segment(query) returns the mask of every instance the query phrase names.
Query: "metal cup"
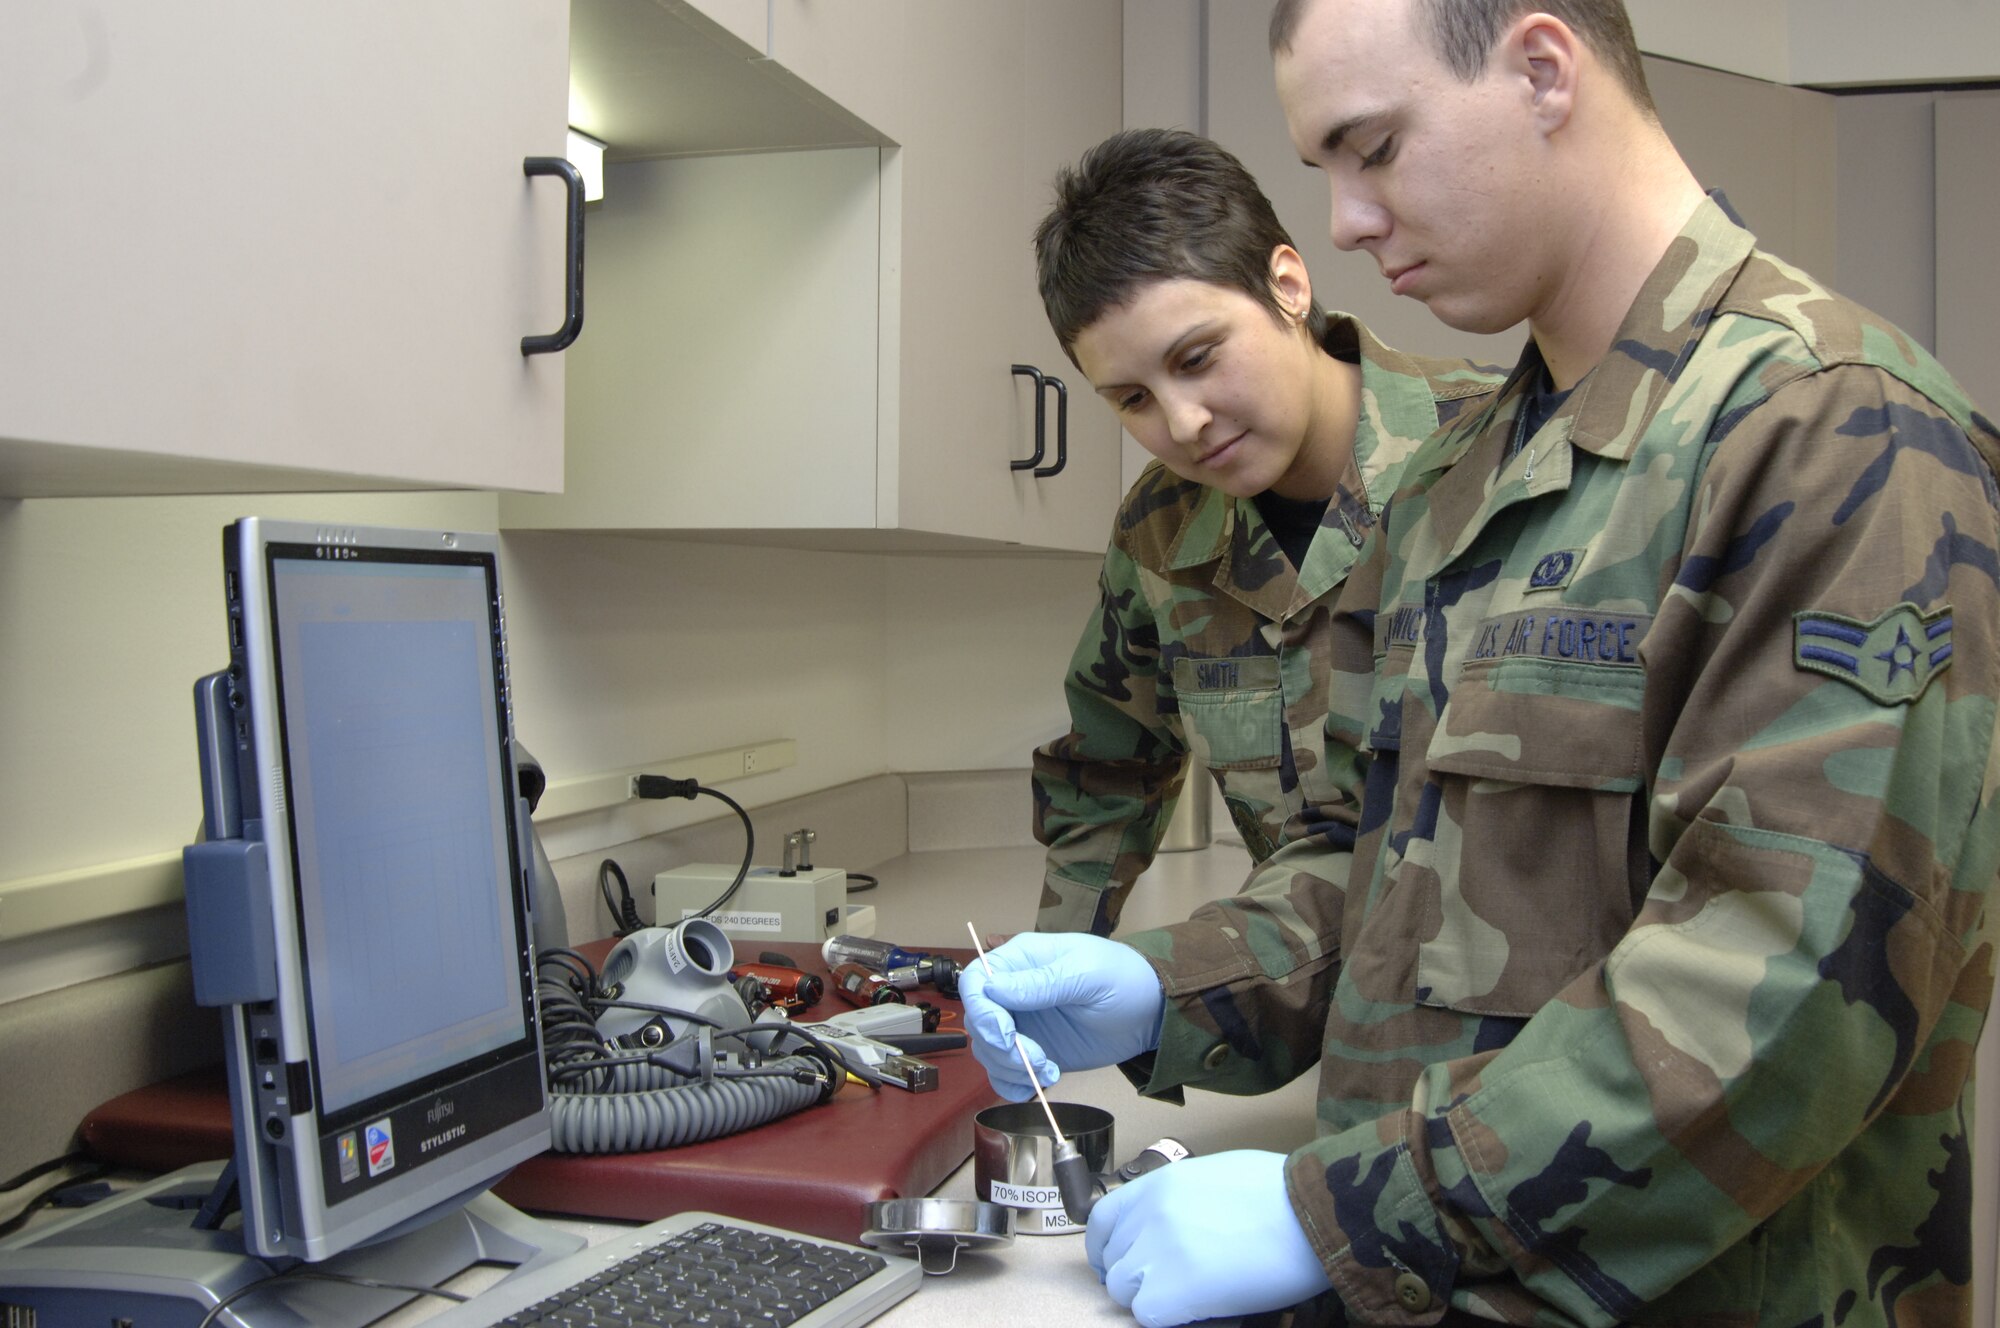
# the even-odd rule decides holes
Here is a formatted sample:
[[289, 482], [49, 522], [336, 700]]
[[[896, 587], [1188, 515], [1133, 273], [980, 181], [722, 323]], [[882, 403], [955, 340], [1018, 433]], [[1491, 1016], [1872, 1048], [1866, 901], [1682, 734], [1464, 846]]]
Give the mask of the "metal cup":
[[[1014, 1209], [1016, 1234], [1072, 1234], [1084, 1229], [1066, 1216], [1054, 1175], [1054, 1136], [1039, 1102], [991, 1106], [974, 1117], [974, 1181], [977, 1198]], [[1063, 1135], [1078, 1148], [1090, 1173], [1108, 1171], [1113, 1150], [1113, 1116], [1102, 1109], [1081, 1104], [1056, 1102], [1049, 1104]]]

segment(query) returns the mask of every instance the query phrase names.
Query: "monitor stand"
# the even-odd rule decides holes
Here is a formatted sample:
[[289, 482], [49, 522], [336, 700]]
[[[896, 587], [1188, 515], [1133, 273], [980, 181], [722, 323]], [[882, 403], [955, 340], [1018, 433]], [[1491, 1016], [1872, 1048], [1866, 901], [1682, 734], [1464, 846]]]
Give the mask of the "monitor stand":
[[[195, 1326], [223, 1298], [301, 1265], [296, 1260], [267, 1260], [244, 1253], [239, 1215], [220, 1229], [200, 1229], [197, 1216], [216, 1188], [226, 1164], [213, 1162], [191, 1166], [0, 1242], [0, 1322], [12, 1308], [33, 1311], [24, 1321], [42, 1328], [128, 1323]], [[478, 1262], [513, 1265], [516, 1272], [534, 1269], [583, 1247], [584, 1238], [529, 1217], [487, 1192], [427, 1223], [308, 1266], [311, 1270], [416, 1286], [438, 1286]], [[371, 1289], [315, 1277], [290, 1277], [234, 1302], [214, 1322], [233, 1328], [360, 1328], [413, 1300], [409, 1292]]]

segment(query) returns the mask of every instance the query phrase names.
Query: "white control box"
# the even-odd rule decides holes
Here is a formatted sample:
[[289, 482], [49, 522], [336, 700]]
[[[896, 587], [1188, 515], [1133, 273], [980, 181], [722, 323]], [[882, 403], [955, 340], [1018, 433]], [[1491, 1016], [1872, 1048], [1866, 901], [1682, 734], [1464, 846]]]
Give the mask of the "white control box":
[[[776, 867], [752, 867], [737, 891], [722, 907], [706, 916], [735, 942], [782, 941], [820, 942], [846, 929], [846, 870], [821, 867], [802, 869], [787, 877]], [[704, 863], [686, 865], [655, 875], [651, 893], [651, 925], [671, 926], [707, 907], [725, 891], [736, 876], [737, 866]]]

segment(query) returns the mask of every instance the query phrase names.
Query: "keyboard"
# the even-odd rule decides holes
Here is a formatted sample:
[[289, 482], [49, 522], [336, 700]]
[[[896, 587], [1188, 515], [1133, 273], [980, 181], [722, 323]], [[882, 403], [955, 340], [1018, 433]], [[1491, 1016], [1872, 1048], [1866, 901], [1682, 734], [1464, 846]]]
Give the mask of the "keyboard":
[[501, 1283], [425, 1322], [425, 1328], [591, 1328], [601, 1325], [706, 1328], [845, 1328], [866, 1323], [915, 1291], [923, 1278], [916, 1261], [738, 1219], [686, 1212], [634, 1229]]

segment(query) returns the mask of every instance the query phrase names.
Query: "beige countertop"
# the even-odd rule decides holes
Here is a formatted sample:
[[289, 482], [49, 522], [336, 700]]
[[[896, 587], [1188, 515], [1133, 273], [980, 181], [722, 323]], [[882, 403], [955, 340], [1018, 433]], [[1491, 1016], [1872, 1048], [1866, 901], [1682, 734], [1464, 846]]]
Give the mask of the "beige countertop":
[[[1086, 1261], [1082, 1235], [1018, 1235], [1013, 1244], [982, 1255], [967, 1254], [950, 1275], [927, 1278], [921, 1292], [876, 1321], [891, 1328], [958, 1319], [1003, 1323], [1132, 1325], [1131, 1314], [1109, 1299]], [[1039, 894], [1043, 849], [1034, 847], [920, 852], [893, 859], [874, 872], [882, 884], [855, 898], [877, 904], [877, 935], [909, 946], [964, 944], [968, 919], [985, 935], [1031, 928]], [[1276, 1093], [1250, 1099], [1194, 1093], [1185, 1108], [1140, 1097], [1115, 1068], [1066, 1075], [1048, 1094], [1054, 1102], [1078, 1102], [1106, 1109], [1115, 1118], [1113, 1156], [1120, 1164], [1160, 1137], [1173, 1137], [1198, 1154], [1248, 1148], [1287, 1151], [1312, 1137], [1314, 1076], [1308, 1075]], [[1204, 849], [1161, 855], [1135, 885], [1120, 930], [1138, 929], [1179, 920], [1205, 899], [1234, 892], [1250, 866], [1240, 844], [1219, 841]], [[942, 1197], [973, 1198], [972, 1164], [968, 1161], [935, 1191]]]
[[[951, 1274], [926, 1278], [919, 1292], [873, 1321], [887, 1328], [914, 1328], [943, 1321], [1009, 1324], [1132, 1325], [1131, 1315], [1108, 1298], [1085, 1259], [1083, 1235], [1018, 1235], [1012, 1244], [983, 1253], [966, 1253]], [[985, 935], [1030, 929], [1038, 905], [1044, 851], [1038, 846], [908, 852], [871, 869], [880, 884], [852, 898], [876, 907], [876, 935], [909, 947], [965, 945], [968, 920]], [[1314, 1077], [1308, 1076], [1278, 1092], [1253, 1099], [1194, 1093], [1185, 1108], [1140, 1097], [1115, 1068], [1066, 1075], [1049, 1094], [1051, 1100], [1099, 1106], [1114, 1116], [1113, 1159], [1121, 1163], [1160, 1137], [1173, 1137], [1198, 1154], [1248, 1147], [1286, 1152], [1312, 1135]], [[1207, 848], [1161, 855], [1136, 885], [1121, 929], [1136, 929], [1179, 920], [1205, 899], [1234, 891], [1249, 868], [1241, 845], [1218, 840]], [[974, 1198], [972, 1165], [969, 1160], [934, 1191], [940, 1197]], [[609, 1236], [614, 1225], [563, 1222], [594, 1240]], [[426, 1318], [412, 1307], [410, 1324]]]
[[[1007, 1324], [1130, 1325], [1135, 1321], [1106, 1295], [1085, 1259], [1083, 1235], [1018, 1235], [1011, 1245], [964, 1255], [953, 1273], [926, 1278], [919, 1292], [873, 1321], [887, 1328], [915, 1328], [943, 1320]], [[871, 870], [879, 885], [853, 897], [876, 907], [876, 935], [910, 947], [965, 945], [968, 920], [985, 935], [1030, 929], [1039, 897], [1043, 849], [1032, 846], [924, 851], [903, 854]], [[1160, 1137], [1174, 1138], [1198, 1154], [1245, 1147], [1287, 1152], [1312, 1135], [1314, 1082], [1310, 1075], [1276, 1093], [1248, 1099], [1195, 1093], [1184, 1108], [1140, 1097], [1114, 1068], [1066, 1075], [1049, 1094], [1051, 1100], [1099, 1106], [1114, 1116], [1113, 1161], [1122, 1163]], [[1126, 930], [1179, 920], [1205, 899], [1234, 891], [1248, 870], [1248, 861], [1239, 843], [1218, 840], [1207, 848], [1161, 855], [1136, 885], [1123, 921]], [[973, 1198], [972, 1163], [967, 1161], [934, 1191], [940, 1197]], [[557, 1221], [595, 1241], [614, 1234], [616, 1224]], [[438, 1310], [412, 1305], [387, 1322], [418, 1325]]]

